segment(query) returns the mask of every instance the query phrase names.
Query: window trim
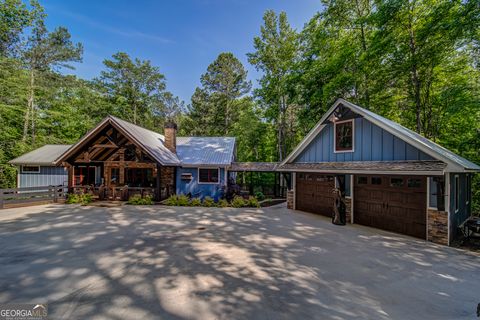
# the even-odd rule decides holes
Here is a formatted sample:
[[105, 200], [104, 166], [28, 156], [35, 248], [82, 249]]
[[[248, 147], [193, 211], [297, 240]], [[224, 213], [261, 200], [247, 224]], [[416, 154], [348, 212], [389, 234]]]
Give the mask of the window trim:
[[459, 204], [460, 200], [460, 194], [459, 190], [460, 186], [460, 179], [459, 175], [454, 175], [454, 212], [457, 213], [459, 212], [459, 208], [460, 208]]
[[[198, 167], [197, 170], [198, 180], [198, 184], [209, 184], [213, 185], [216, 184], [220, 184], [220, 168], [218, 167]], [[200, 171], [201, 169], [214, 170], [216, 169], [218, 173], [218, 181], [216, 182], [201, 182], [200, 179]]]
[[[22, 165], [21, 168], [21, 173], [25, 173], [29, 174], [33, 173], [34, 174], [40, 173], [40, 166], [38, 165]], [[35, 167], [38, 169], [35, 171], [24, 171], [24, 167]]]
[[[354, 152], [355, 148], [355, 119], [348, 119], [350, 120], [345, 120], [337, 121], [333, 122], [334, 128], [333, 140], [334, 149], [334, 153], [350, 153]], [[337, 124], [348, 123], [346, 122], [351, 122], [352, 124], [352, 148], [348, 150], [337, 150], [337, 130], [336, 128]]]

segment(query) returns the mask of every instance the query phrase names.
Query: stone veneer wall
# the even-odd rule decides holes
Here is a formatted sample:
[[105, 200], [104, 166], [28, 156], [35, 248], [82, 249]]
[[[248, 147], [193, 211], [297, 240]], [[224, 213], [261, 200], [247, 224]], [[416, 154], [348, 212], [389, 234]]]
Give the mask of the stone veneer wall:
[[289, 209], [293, 209], [294, 207], [294, 190], [288, 190], [287, 193], [287, 208]]
[[161, 175], [160, 180], [160, 184], [161, 198], [163, 199], [167, 198], [175, 193], [175, 167], [166, 167], [162, 166], [160, 169], [160, 173]]
[[352, 209], [352, 202], [351, 198], [345, 198], [346, 214], [346, 223], [352, 223], [351, 217]]
[[427, 231], [428, 229], [427, 240], [435, 243], [444, 245], [448, 245], [448, 213], [444, 211], [439, 211], [435, 209], [428, 209], [427, 214], [428, 216], [427, 220], [428, 226]]

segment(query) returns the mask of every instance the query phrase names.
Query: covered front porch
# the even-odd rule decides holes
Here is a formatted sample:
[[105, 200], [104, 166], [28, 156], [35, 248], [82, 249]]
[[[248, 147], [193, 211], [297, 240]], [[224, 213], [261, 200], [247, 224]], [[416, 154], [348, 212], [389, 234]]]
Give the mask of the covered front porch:
[[169, 166], [163, 165], [155, 158], [155, 154], [147, 147], [129, 134], [114, 122], [107, 122], [103, 125], [98, 127], [70, 149], [63, 157], [62, 164], [68, 171], [68, 187], [70, 193], [88, 193], [100, 200], [128, 200], [132, 195], [150, 196], [157, 201], [162, 200], [175, 193], [175, 166]]

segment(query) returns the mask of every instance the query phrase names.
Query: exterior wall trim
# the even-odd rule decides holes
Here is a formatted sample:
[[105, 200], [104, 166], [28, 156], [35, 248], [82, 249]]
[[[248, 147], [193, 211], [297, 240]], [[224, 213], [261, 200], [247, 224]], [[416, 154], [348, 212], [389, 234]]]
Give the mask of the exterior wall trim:
[[430, 206], [429, 207], [430, 197], [430, 179], [427, 175], [426, 180], [426, 227], [425, 225], [426, 231], [426, 239], [428, 242], [429, 236], [428, 232], [429, 226], [429, 221], [428, 217], [429, 213], [428, 211]]
[[320, 170], [310, 169], [312, 170], [304, 169], [295, 169], [289, 170], [281, 169], [276, 171], [285, 172], [312, 172], [319, 173], [342, 174], [351, 174], [349, 175], [358, 174], [364, 174], [395, 175], [423, 175], [421, 176], [429, 175], [440, 176], [445, 173], [442, 171], [372, 171], [365, 171], [347, 170], [343, 171], [333, 170]]
[[351, 191], [350, 190], [351, 198], [351, 222], [353, 225], [354, 221], [354, 207], [355, 209], [354, 202], [354, 189], [355, 191], [354, 182], [354, 174], [350, 175], [351, 183], [350, 181]]
[[450, 187], [451, 189], [450, 182], [450, 174], [445, 174], [445, 198], [446, 196], [445, 203], [445, 209], [447, 212], [447, 223], [448, 241], [447, 245], [450, 246], [450, 242], [451, 234], [450, 226], [451, 222], [450, 221], [451, 217], [450, 206]]
[[293, 180], [292, 178], [293, 182], [292, 180], [293, 188], [292, 186], [293, 192], [293, 210], [296, 210], [296, 172], [293, 172], [292, 176]]

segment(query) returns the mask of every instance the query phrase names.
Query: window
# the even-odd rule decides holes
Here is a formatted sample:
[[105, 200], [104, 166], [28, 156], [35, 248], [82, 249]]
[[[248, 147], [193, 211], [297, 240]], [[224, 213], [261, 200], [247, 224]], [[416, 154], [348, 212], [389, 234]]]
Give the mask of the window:
[[411, 178], [407, 180], [407, 184], [408, 188], [417, 188], [421, 187], [421, 180], [419, 179], [415, 179]]
[[349, 121], [335, 122], [335, 152], [353, 152], [353, 120], [347, 120]]
[[457, 212], [459, 211], [460, 193], [460, 180], [458, 175], [457, 174], [454, 178], [454, 198], [455, 212]]
[[200, 168], [199, 171], [199, 183], [208, 183], [217, 184], [219, 181], [219, 170], [218, 168], [212, 169], [206, 169]]
[[29, 166], [25, 165], [27, 166], [22, 166], [22, 173], [39, 173], [40, 171], [40, 166]]
[[382, 183], [382, 178], [380, 177], [372, 177], [371, 180], [371, 184], [374, 185], [381, 185]]
[[360, 176], [358, 177], [357, 178], [357, 184], [367, 184], [368, 182], [368, 178], [364, 176]]
[[91, 185], [95, 185], [96, 181], [96, 167], [92, 166], [82, 166], [80, 167], [74, 167], [74, 185], [76, 186]]
[[391, 178], [390, 181], [390, 186], [393, 187], [402, 187], [404, 182], [402, 178]]

